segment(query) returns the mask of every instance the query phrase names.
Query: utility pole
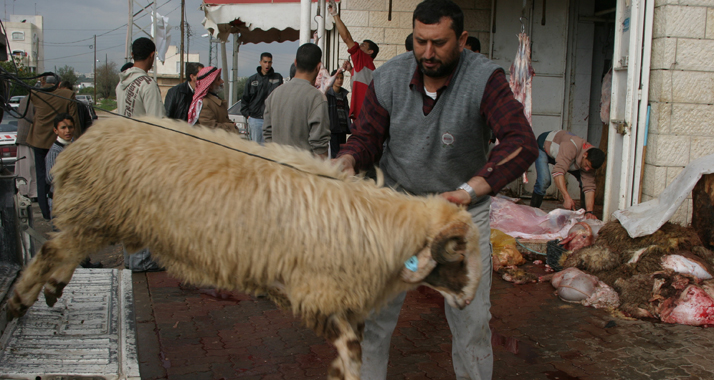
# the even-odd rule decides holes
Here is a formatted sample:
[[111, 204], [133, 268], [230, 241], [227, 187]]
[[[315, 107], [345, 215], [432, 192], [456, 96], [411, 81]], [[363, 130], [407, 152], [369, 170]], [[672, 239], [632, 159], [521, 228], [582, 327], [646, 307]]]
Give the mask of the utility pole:
[[94, 58], [93, 62], [94, 68], [94, 100], [96, 103], [97, 99], [97, 81], [96, 62], [97, 62], [96, 55], [96, 50], [97, 52], [96, 45], [96, 33], [94, 36], [94, 43], [93, 47], [94, 51]]
[[209, 34], [209, 62], [208, 66], [212, 66], [212, 51], [213, 39], [211, 34]]
[[127, 27], [126, 39], [125, 50], [125, 63], [131, 61], [132, 57], [131, 51], [131, 47], [133, 35], [132, 36], [133, 28], [133, 17], [134, 19], [133, 10], [133, 0], [128, 0], [128, 10], [129, 8]]
[[181, 84], [184, 80], [184, 34], [185, 4], [185, 0], [181, 0], [181, 28], [180, 26], [181, 34], [180, 59], [180, 74], [179, 81]]

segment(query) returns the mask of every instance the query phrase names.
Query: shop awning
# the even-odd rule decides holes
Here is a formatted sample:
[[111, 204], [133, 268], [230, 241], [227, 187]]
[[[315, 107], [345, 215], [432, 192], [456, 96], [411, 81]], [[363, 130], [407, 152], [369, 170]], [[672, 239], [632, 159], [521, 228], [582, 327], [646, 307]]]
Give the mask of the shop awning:
[[[203, 22], [204, 27], [215, 37], [225, 41], [229, 34], [239, 33], [241, 44], [251, 43], [295, 41], [299, 40], [300, 14], [300, 0], [204, 0], [200, 8], [204, 11], [205, 15]], [[326, 29], [331, 30], [334, 23], [330, 15], [326, 13], [325, 25]], [[317, 0], [313, 0], [311, 14], [316, 15], [318, 6]], [[316, 30], [318, 26], [315, 16], [311, 19], [311, 29]]]

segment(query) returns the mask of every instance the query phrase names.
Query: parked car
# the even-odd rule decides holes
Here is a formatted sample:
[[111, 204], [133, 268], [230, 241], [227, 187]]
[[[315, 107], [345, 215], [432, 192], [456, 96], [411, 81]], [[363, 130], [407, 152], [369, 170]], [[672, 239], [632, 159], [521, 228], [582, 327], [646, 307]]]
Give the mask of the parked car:
[[228, 115], [230, 120], [237, 124], [239, 132], [243, 138], [248, 138], [248, 124], [246, 118], [242, 115], [240, 111], [241, 107], [241, 100], [232, 105], [228, 110]]
[[94, 101], [92, 96], [90, 95], [76, 95], [76, 99], [85, 103], [85, 104], [92, 105], [94, 104]]
[[15, 163], [17, 160], [17, 147], [16, 143], [17, 133], [17, 124], [6, 124], [6, 119], [3, 119], [3, 123], [0, 124], [0, 173], [4, 167], [13, 172]]
[[20, 101], [26, 96], [12, 96], [8, 102], [9, 105], [15, 109], [17, 109], [19, 106]]

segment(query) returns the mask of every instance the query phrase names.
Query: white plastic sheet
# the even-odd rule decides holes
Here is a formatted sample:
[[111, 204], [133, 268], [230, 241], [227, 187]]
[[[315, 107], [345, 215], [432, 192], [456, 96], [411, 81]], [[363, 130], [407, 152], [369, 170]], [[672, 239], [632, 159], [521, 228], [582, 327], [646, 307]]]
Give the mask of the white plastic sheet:
[[[163, 63], [165, 62], [165, 55], [170, 44], [171, 40], [171, 26], [169, 23], [169, 18], [165, 16], [161, 16], [157, 11], [156, 16], [156, 33], [155, 37], [156, 53], [158, 59]], [[154, 20], [154, 16], [152, 12], [152, 23]]]
[[703, 174], [714, 174], [714, 154], [690, 162], [684, 169], [661, 194], [658, 198], [614, 212], [613, 216], [619, 220], [622, 225], [627, 231], [630, 237], [635, 238], [652, 234], [658, 230], [664, 223], [668, 221], [688, 196]]

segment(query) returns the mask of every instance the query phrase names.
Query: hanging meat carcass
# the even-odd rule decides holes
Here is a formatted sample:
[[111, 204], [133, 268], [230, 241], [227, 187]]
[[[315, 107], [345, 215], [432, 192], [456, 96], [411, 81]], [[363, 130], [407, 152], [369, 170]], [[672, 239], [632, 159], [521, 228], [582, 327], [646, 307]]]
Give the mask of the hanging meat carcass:
[[[510, 73], [509, 84], [516, 100], [522, 103], [524, 108], [524, 114], [532, 128], [532, 102], [531, 98], [532, 80], [535, 73], [531, 65], [530, 37], [523, 31], [518, 35], [519, 43], [519, 47], [513, 63], [510, 68]], [[527, 174], [523, 173], [523, 182], [528, 184]]]
[[530, 37], [525, 32], [521, 32], [518, 36], [519, 42], [519, 47], [513, 63], [510, 68], [510, 73], [509, 84], [511, 89], [514, 94], [515, 99], [522, 103], [524, 108], [524, 113], [530, 125], [532, 126], [532, 102], [531, 97], [532, 83], [532, 79], [535, 73], [531, 65]]

